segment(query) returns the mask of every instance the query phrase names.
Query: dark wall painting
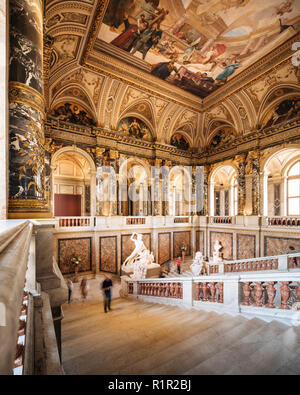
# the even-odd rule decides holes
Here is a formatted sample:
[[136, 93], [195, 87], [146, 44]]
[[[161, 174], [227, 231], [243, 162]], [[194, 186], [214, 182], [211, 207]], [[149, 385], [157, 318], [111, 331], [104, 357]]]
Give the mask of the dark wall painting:
[[92, 117], [84, 108], [77, 104], [67, 102], [63, 104], [59, 104], [52, 110], [51, 115], [60, 119], [64, 121], [80, 125], [89, 126], [95, 126], [96, 124]]
[[174, 146], [179, 149], [187, 151], [190, 147], [188, 142], [184, 136], [178, 133], [175, 133], [172, 137], [170, 143], [173, 147]]

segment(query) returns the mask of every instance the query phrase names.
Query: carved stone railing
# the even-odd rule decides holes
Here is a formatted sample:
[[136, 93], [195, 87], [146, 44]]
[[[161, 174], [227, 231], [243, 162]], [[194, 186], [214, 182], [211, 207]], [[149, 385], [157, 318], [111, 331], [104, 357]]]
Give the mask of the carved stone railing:
[[292, 324], [299, 325], [300, 323], [300, 275], [282, 274], [280, 275], [272, 275], [249, 277], [244, 276], [241, 278], [242, 298], [240, 305], [241, 305], [241, 312], [253, 314], [259, 314], [271, 316], [279, 316], [283, 318], [287, 317], [290, 318]]
[[287, 271], [290, 269], [300, 269], [300, 252], [295, 254], [290, 254], [267, 257], [263, 257], [225, 262], [218, 264], [210, 263], [208, 264], [209, 270], [209, 275], [214, 275], [228, 273], [254, 272], [267, 271]]
[[146, 223], [146, 217], [145, 217], [139, 216], [141, 217], [127, 217], [126, 220], [126, 225], [145, 225]]
[[229, 273], [212, 277], [210, 276], [136, 280], [130, 280], [122, 279], [124, 285], [127, 281], [127, 297], [149, 302], [171, 305], [182, 306], [195, 309], [217, 312], [221, 314], [226, 313], [233, 315], [244, 314], [242, 315], [278, 320], [294, 325], [300, 325], [300, 272], [281, 272], [248, 273], [234, 274]]
[[180, 282], [162, 282], [148, 283], [150, 282], [144, 283], [143, 282], [139, 284], [138, 293], [138, 295], [154, 296], [168, 298], [182, 299], [182, 283]]
[[128, 282], [128, 294], [132, 295], [133, 293], [133, 283], [132, 282]]
[[300, 216], [294, 216], [284, 217], [275, 216], [271, 217], [265, 217], [263, 222], [265, 225], [266, 226], [278, 226], [295, 227], [299, 227], [300, 229]]
[[231, 216], [214, 216], [210, 217], [210, 224], [223, 224], [228, 225], [226, 224], [232, 225], [234, 222], [234, 218]]
[[188, 223], [190, 222], [190, 218], [188, 217], [174, 217], [174, 223]]
[[277, 270], [278, 268], [278, 258], [259, 258], [257, 259], [252, 259], [243, 261], [239, 261], [235, 263], [225, 263], [224, 266], [224, 273], [241, 272], [257, 271], [270, 270]]
[[224, 283], [222, 282], [206, 282], [198, 281], [200, 282], [196, 282], [196, 290], [195, 301], [207, 302], [216, 303], [223, 303], [223, 297]]
[[58, 226], [62, 228], [67, 227], [67, 228], [72, 227], [91, 227], [95, 226], [95, 218], [93, 217], [62, 217], [57, 219], [59, 220]]

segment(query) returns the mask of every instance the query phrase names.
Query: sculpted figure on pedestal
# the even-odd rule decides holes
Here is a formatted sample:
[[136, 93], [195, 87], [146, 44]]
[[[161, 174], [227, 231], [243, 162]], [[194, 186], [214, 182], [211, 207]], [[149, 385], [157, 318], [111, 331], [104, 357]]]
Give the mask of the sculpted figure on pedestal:
[[137, 280], [146, 278], [147, 270], [155, 268], [160, 268], [160, 265], [154, 263], [154, 257], [153, 253], [146, 249], [145, 245], [142, 239], [142, 235], [135, 232], [131, 236], [130, 240], [135, 243], [135, 249], [130, 255], [124, 262], [122, 266], [123, 271], [127, 273], [132, 273], [130, 277]]
[[195, 255], [195, 260], [194, 258], [192, 265], [191, 263], [190, 267], [194, 276], [199, 276], [201, 273], [203, 266], [203, 257], [202, 253], [198, 251]]

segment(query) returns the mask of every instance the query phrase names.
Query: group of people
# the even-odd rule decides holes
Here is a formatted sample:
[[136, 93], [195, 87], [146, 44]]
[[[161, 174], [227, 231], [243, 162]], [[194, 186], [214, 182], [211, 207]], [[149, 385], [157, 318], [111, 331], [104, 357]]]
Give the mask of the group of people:
[[[181, 273], [181, 258], [179, 255], [176, 259], [176, 269], [178, 274], [180, 275]], [[169, 273], [171, 270], [171, 262], [172, 261], [168, 260], [165, 265], [166, 267], [167, 272]]]
[[160, 27], [161, 23], [169, 12], [163, 9], [159, 9], [153, 13], [150, 13], [150, 17], [145, 12], [137, 16], [136, 23], [130, 23], [128, 14], [124, 13], [124, 22], [125, 30], [110, 43], [124, 50], [133, 54], [140, 52], [144, 60], [148, 52], [153, 46], [157, 45], [161, 38], [163, 33]]
[[[111, 278], [110, 275], [106, 274], [104, 279], [100, 284], [100, 289], [102, 290], [104, 299], [104, 312], [107, 313], [107, 311], [111, 311], [111, 290], [113, 286], [113, 283]], [[87, 299], [89, 286], [86, 277], [83, 277], [80, 283], [80, 290], [82, 298], [82, 300], [86, 300]], [[67, 281], [68, 293], [68, 303], [70, 304], [72, 300], [72, 296], [74, 287], [74, 285], [70, 277]]]

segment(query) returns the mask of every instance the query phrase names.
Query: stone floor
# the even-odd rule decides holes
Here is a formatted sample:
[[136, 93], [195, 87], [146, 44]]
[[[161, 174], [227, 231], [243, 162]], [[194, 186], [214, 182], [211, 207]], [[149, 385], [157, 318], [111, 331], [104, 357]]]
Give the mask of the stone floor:
[[212, 312], [205, 312], [116, 298], [111, 304], [114, 311], [104, 314], [102, 301], [91, 299], [84, 302], [76, 302], [64, 306], [65, 317], [62, 324], [63, 366], [66, 374], [104, 374], [108, 375], [183, 374], [200, 375], [227, 374], [288, 374], [293, 375], [300, 374], [300, 327], [290, 327], [278, 322], [267, 323], [258, 319], [249, 320], [243, 317], [233, 317]]

